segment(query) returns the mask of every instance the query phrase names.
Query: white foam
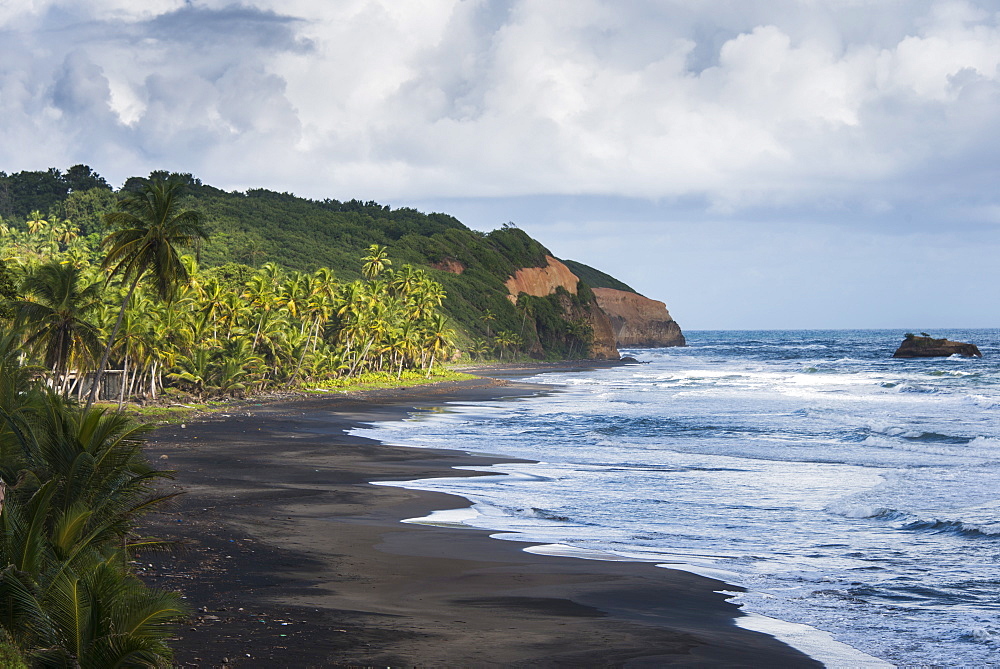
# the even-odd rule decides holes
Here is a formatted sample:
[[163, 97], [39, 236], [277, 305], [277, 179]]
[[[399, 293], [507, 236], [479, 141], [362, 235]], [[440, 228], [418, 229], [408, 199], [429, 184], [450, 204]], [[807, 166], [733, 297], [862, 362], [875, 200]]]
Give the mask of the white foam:
[[564, 544], [552, 543], [554, 544], [541, 544], [527, 547], [524, 550], [529, 553], [540, 555], [563, 557], [571, 557], [581, 559], [586, 559], [604, 561], [624, 561], [631, 562], [640, 561], [600, 550], [580, 548]]
[[881, 506], [873, 505], [856, 502], [838, 502], [829, 505], [825, 508], [828, 512], [848, 518], [861, 519], [874, 518], [892, 513], [894, 510]]
[[977, 642], [987, 644], [995, 642], [997, 639], [997, 635], [985, 627], [977, 627], [969, 632], [970, 637]]
[[748, 613], [735, 621], [739, 627], [769, 635], [823, 663], [827, 667], [832, 669], [847, 668], [887, 668], [896, 667], [891, 663], [873, 657], [834, 639], [831, 634], [803, 624], [789, 622], [754, 613]]
[[466, 528], [470, 527], [467, 521], [471, 521], [482, 515], [472, 507], [432, 511], [429, 515], [423, 517], [406, 519], [402, 520], [403, 523], [453, 528]]

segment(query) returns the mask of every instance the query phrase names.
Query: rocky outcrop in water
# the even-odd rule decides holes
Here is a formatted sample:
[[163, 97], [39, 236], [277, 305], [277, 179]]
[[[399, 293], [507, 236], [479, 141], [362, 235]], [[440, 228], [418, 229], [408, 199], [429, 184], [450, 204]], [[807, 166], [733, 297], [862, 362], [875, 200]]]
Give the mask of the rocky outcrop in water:
[[969, 357], [983, 357], [976, 344], [951, 341], [945, 338], [937, 339], [927, 336], [920, 336], [908, 335], [892, 356], [896, 358], [941, 357], [948, 357], [952, 355], [959, 355]]
[[609, 288], [594, 288], [593, 292], [601, 309], [607, 314], [614, 329], [616, 346], [626, 348], [650, 348], [684, 346], [686, 342], [679, 325], [673, 320], [663, 302], [650, 299], [638, 294]]

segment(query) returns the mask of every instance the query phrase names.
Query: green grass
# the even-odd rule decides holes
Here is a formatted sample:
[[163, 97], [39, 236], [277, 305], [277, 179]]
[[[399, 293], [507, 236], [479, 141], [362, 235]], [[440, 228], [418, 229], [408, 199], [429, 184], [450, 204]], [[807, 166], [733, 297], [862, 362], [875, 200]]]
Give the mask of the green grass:
[[181, 406], [149, 406], [127, 405], [125, 412], [143, 423], [153, 423], [161, 425], [180, 423], [199, 413], [215, 410], [219, 405], [218, 403], [194, 403]]
[[[325, 394], [330, 392], [349, 393], [377, 389], [388, 389], [414, 387], [450, 381], [469, 380], [480, 378], [474, 375], [445, 368], [436, 368], [428, 379], [425, 372], [417, 370], [404, 371], [399, 380], [394, 373], [368, 373], [350, 378], [342, 378], [319, 382], [302, 384], [294, 391], [309, 394]], [[159, 425], [177, 424], [192, 420], [198, 416], [232, 408], [232, 401], [211, 401], [186, 403], [182, 406], [154, 406], [126, 405], [124, 411], [141, 422]], [[117, 403], [99, 403], [113, 411]], [[260, 398], [256, 396], [248, 396], [244, 401], [251, 402]]]
[[445, 369], [433, 371], [428, 379], [426, 373], [418, 370], [412, 370], [404, 371], [400, 379], [395, 373], [368, 373], [349, 378], [341, 378], [301, 385], [301, 390], [308, 392], [317, 392], [336, 391], [345, 393], [376, 389], [385, 389], [411, 387], [449, 381], [467, 380], [479, 378], [470, 374]]

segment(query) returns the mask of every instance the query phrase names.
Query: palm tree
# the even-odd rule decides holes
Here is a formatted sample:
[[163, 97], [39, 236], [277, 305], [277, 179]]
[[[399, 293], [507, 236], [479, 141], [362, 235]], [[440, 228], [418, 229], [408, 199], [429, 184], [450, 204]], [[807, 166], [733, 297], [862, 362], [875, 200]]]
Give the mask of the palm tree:
[[212, 362], [209, 350], [203, 346], [193, 349], [190, 356], [180, 356], [174, 368], [180, 371], [168, 373], [169, 378], [189, 384], [192, 390], [200, 400], [210, 385], [212, 372], [211, 368]]
[[503, 360], [503, 352], [509, 348], [515, 347], [520, 345], [521, 341], [517, 334], [510, 331], [504, 331], [498, 332], [494, 339], [496, 344], [500, 349], [500, 359]]
[[48, 221], [44, 219], [40, 211], [34, 209], [29, 215], [28, 219], [26, 222], [29, 232], [33, 235], [37, 234], [43, 230], [48, 225]]
[[386, 247], [376, 244], [372, 244], [368, 249], [368, 255], [363, 258], [362, 272], [365, 278], [369, 280], [373, 279], [379, 275], [385, 269], [392, 264], [391, 260], [387, 257]]
[[81, 270], [72, 265], [52, 262], [40, 267], [25, 279], [23, 289], [28, 298], [17, 302], [17, 315], [28, 331], [25, 344], [43, 355], [44, 363], [52, 370], [54, 382], [61, 392], [67, 391], [69, 367], [73, 365], [82, 370], [83, 364], [91, 361], [100, 346], [97, 327], [87, 318], [101, 305], [101, 285], [96, 282], [85, 285]]
[[264, 324], [275, 307], [275, 300], [276, 296], [274, 283], [263, 272], [259, 272], [248, 280], [243, 297], [249, 301], [251, 306], [257, 310], [258, 314], [252, 348], [256, 350]]
[[75, 410], [50, 395], [34, 407], [33, 417], [18, 434], [24, 446], [24, 474], [8, 492], [0, 517], [0, 563], [8, 566], [0, 571], [0, 628], [5, 628], [36, 666], [164, 666], [172, 656], [165, 642], [171, 634], [170, 624], [181, 618], [187, 610], [178, 594], [149, 589], [127, 571], [127, 555], [137, 548], [163, 545], [156, 541], [127, 541], [137, 517], [172, 495], [156, 497], [152, 493], [154, 479], [165, 474], [151, 469], [143, 461], [140, 435], [144, 430], [123, 416]]
[[487, 331], [486, 336], [488, 340], [491, 336], [491, 323], [496, 320], [496, 316], [492, 310], [486, 309], [480, 319], [486, 324], [486, 329]]
[[488, 353], [492, 350], [492, 347], [488, 341], [480, 338], [477, 338], [472, 341], [468, 349], [470, 355], [474, 356], [481, 360], [483, 360]]
[[69, 219], [65, 219], [60, 222], [58, 220], [52, 231], [55, 241], [66, 247], [79, 237], [79, 230]]
[[111, 276], [120, 275], [124, 281], [132, 281], [122, 302], [117, 321], [110, 335], [87, 401], [87, 409], [95, 402], [114, 341], [133, 293], [144, 276], [149, 275], [155, 291], [161, 299], [169, 300], [177, 283], [188, 279], [188, 272], [180, 257], [178, 247], [189, 245], [200, 239], [207, 239], [207, 233], [203, 227], [200, 214], [191, 210], [179, 211], [178, 198], [183, 182], [173, 179], [152, 179], [146, 181], [140, 190], [119, 201], [117, 210], [104, 216], [105, 222], [116, 229], [103, 240], [102, 246], [109, 249], [102, 267], [112, 269]]
[[443, 354], [451, 345], [452, 339], [454, 335], [454, 331], [448, 326], [446, 317], [441, 314], [434, 314], [428, 320], [425, 325], [425, 335], [423, 343], [424, 348], [430, 352], [430, 359], [427, 369], [426, 378], [429, 378], [437, 355]]
[[234, 396], [243, 391], [253, 384], [256, 378], [257, 371], [264, 361], [253, 352], [250, 342], [247, 338], [236, 338], [230, 340], [223, 345], [212, 368], [214, 387], [220, 393], [227, 393]]

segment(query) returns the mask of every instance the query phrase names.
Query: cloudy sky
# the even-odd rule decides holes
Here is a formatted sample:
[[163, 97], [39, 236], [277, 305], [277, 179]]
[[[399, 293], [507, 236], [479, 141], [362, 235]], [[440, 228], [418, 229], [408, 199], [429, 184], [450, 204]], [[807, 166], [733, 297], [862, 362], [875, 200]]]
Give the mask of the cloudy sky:
[[158, 168], [187, 172], [226, 190], [265, 187], [315, 198], [362, 199], [454, 214], [473, 228], [488, 230], [510, 220], [563, 256], [610, 271], [650, 297], [664, 300], [685, 329], [736, 328], [884, 327], [920, 330], [954, 327], [1000, 327], [1000, 2], [996, 0], [528, 0], [193, 0], [0, 0], [0, 170], [10, 172], [87, 163], [115, 185]]

